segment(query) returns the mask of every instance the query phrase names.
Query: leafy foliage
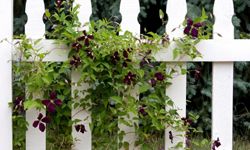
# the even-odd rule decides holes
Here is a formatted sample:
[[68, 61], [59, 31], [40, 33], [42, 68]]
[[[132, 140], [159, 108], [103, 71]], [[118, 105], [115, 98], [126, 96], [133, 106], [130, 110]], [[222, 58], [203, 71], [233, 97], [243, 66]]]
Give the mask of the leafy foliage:
[[[120, 28], [107, 21], [102, 21], [90, 22], [88, 25], [89, 31], [82, 30], [77, 17], [77, 10], [79, 6], [73, 7], [67, 12], [60, 7], [63, 3], [57, 4], [56, 13], [45, 12], [47, 19], [54, 21], [54, 29], [45, 35], [50, 38], [56, 38], [59, 43], [68, 45], [69, 49], [69, 57], [68, 61], [62, 63], [46, 62], [41, 62], [48, 53], [41, 53], [37, 46], [41, 40], [32, 41], [24, 36], [20, 36], [21, 40], [15, 44], [19, 49], [19, 55], [20, 57], [13, 70], [15, 79], [15, 84], [19, 85], [16, 95], [24, 98], [20, 101], [19, 99], [15, 99], [12, 105], [14, 111], [17, 111], [14, 117], [20, 117], [17, 122], [22, 120], [26, 111], [31, 109], [46, 110], [46, 115], [40, 114], [32, 125], [35, 127], [39, 126], [40, 131], [43, 132], [45, 126], [48, 131], [48, 147], [51, 149], [68, 149], [72, 146], [73, 142], [71, 135], [71, 126], [75, 124], [75, 128], [80, 135], [86, 133], [85, 123], [79, 124], [80, 121], [86, 122], [84, 117], [82, 120], [71, 118], [71, 112], [72, 106], [81, 110], [91, 111], [92, 122], [90, 124], [91, 132], [93, 136], [93, 148], [98, 149], [107, 148], [114, 149], [121, 147], [127, 148], [128, 143], [123, 141], [123, 136], [127, 134], [119, 125], [133, 127], [136, 134], [141, 137], [134, 143], [146, 148], [151, 149], [150, 139], [163, 135], [165, 127], [171, 127], [178, 131], [190, 131], [184, 119], [179, 116], [173, 102], [165, 93], [166, 86], [170, 85], [172, 77], [181, 73], [177, 71], [179, 66], [172, 68], [166, 68], [166, 64], [162, 63], [158, 66], [153, 66], [152, 63], [156, 62], [153, 55], [165, 46], [167, 47], [170, 41], [166, 36], [162, 36], [149, 32], [147, 36], [142, 36], [140, 39], [135, 37], [128, 30], [119, 36]], [[177, 38], [173, 41], [178, 43], [177, 48], [186, 50], [176, 55], [186, 55], [192, 58], [200, 56], [194, 46], [199, 42], [199, 38], [207, 38], [207, 34], [203, 34], [202, 28], [192, 27], [198, 32], [197, 36], [187, 34], [184, 38]], [[76, 90], [71, 92], [72, 81], [70, 79], [72, 71], [80, 73], [80, 78], [76, 85], [86, 84], [88, 88], [85, 90]], [[26, 129], [27, 123], [23, 121], [23, 127], [17, 135], [21, 137]], [[195, 20], [196, 24], [202, 21], [207, 17], [203, 14], [200, 20]], [[55, 137], [62, 137], [63, 141], [58, 141]], [[23, 62], [27, 60], [34, 60], [34, 63]], [[15, 144], [18, 146], [22, 145], [24, 141]], [[143, 95], [142, 99], [138, 99], [139, 95]], [[178, 143], [177, 146], [181, 146], [184, 143]], [[187, 26], [186, 21], [182, 25]], [[81, 98], [79, 94], [85, 95]], [[182, 73], [187, 72], [182, 69]], [[70, 95], [74, 95], [73, 100]], [[119, 143], [114, 139], [119, 139]], [[109, 142], [114, 140], [114, 144]], [[169, 70], [166, 74], [166, 69]]]

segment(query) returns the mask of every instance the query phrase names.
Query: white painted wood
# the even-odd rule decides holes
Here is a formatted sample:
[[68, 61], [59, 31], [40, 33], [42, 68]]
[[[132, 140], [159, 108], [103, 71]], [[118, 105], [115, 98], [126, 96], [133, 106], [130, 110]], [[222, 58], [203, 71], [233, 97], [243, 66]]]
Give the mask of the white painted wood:
[[[178, 114], [180, 115], [180, 118], [185, 117], [186, 117], [186, 73], [185, 75], [181, 75], [180, 72], [180, 68], [178, 68], [176, 63], [168, 63], [167, 66], [167, 71], [171, 71], [171, 68], [173, 68], [178, 71], [178, 72], [172, 80], [172, 85], [168, 86], [166, 90], [166, 95], [168, 95], [174, 102], [174, 108], [178, 110]], [[165, 150], [170, 149], [174, 146], [179, 142], [183, 142], [185, 145], [185, 139], [184, 134], [183, 132], [173, 131], [175, 130], [171, 127], [167, 127], [165, 131]], [[172, 144], [171, 141], [169, 138], [169, 131], [171, 131], [173, 135], [174, 139]], [[182, 65], [183, 70], [184, 69], [186, 69], [186, 65], [184, 62]], [[166, 107], [166, 110], [172, 109], [173, 108]], [[180, 148], [180, 150], [184, 149], [182, 148]]]
[[42, 113], [44, 117], [46, 114], [46, 112], [44, 110], [40, 111], [33, 109], [26, 111], [26, 120], [29, 124], [28, 129], [26, 133], [26, 150], [46, 150], [46, 130], [43, 132], [40, 131], [38, 127], [36, 128], [33, 127], [33, 122], [38, 119], [37, 118], [40, 112], [41, 113]]
[[[39, 114], [40, 113], [44, 115], [42, 116], [46, 116], [46, 114], [45, 110], [41, 110], [31, 109], [26, 111], [26, 120], [28, 123], [29, 124], [28, 129], [26, 132], [26, 150], [46, 150], [46, 128], [44, 132], [42, 132], [39, 130], [39, 126], [36, 128], [33, 127], [33, 122], [38, 119], [37, 118]], [[33, 93], [33, 98], [36, 99], [42, 99], [43, 96], [41, 92], [39, 91], [35, 92], [37, 93]], [[26, 94], [28, 97], [30, 93], [26, 93]]]
[[27, 0], [26, 8], [26, 12], [28, 17], [28, 19], [27, 23], [25, 27], [25, 30], [27, 37], [32, 38], [39, 38], [43, 37], [43, 36], [45, 32], [45, 26], [42, 19], [44, 14], [45, 10], [44, 4], [42, 0]]
[[[220, 139], [221, 146], [216, 149], [220, 150], [232, 150], [233, 146], [233, 70], [233, 66], [234, 68], [233, 62], [228, 62], [226, 63], [222, 62], [220, 63], [213, 63], [213, 73], [212, 78], [213, 76], [212, 97], [212, 140]], [[231, 19], [234, 13], [233, 6], [233, 0], [215, 0], [214, 9], [215, 20], [214, 29], [214, 38], [217, 39], [221, 38], [226, 39], [234, 39], [234, 29], [232, 24]], [[239, 49], [243, 48], [244, 45], [237, 45], [234, 50], [235, 52]], [[216, 32], [220, 33], [223, 37], [217, 37]], [[226, 47], [226, 45], [228, 44], [224, 43]]]
[[[0, 43], [0, 68], [1, 72], [0, 79], [0, 120], [1, 124], [0, 133], [0, 149], [3, 150], [12, 150], [12, 112], [10, 106], [9, 108], [9, 103], [12, 102], [12, 71], [11, 52], [11, 48], [12, 48], [10, 44], [6, 42], [2, 42], [4, 43]], [[0, 40], [6, 38], [11, 41], [12, 40], [13, 26], [13, 0], [0, 0], [0, 18], [1, 22], [0, 35]]]
[[[72, 105], [72, 119], [78, 119], [83, 120], [77, 124], [82, 124], [86, 127], [84, 128], [88, 131], [83, 134], [81, 132], [77, 132], [75, 128], [75, 125], [72, 126], [72, 134], [74, 141], [73, 150], [91, 150], [92, 144], [91, 138], [92, 138], [90, 127], [89, 125], [91, 121], [91, 115], [89, 111], [83, 110], [80, 108], [78, 108], [74, 109]], [[79, 99], [84, 97], [85, 96], [83, 92], [82, 91], [87, 89], [88, 87], [88, 85], [87, 84], [77, 85], [78, 80], [79, 82], [80, 77], [80, 73], [75, 71], [73, 71], [71, 75], [72, 85], [71, 90], [72, 88], [72, 97], [74, 101], [79, 101]], [[74, 92], [74, 91], [77, 90], [79, 92], [76, 99]]]
[[[126, 134], [123, 139], [123, 142], [128, 142], [129, 144], [129, 150], [140, 150], [140, 147], [136, 146], [135, 147], [135, 142], [137, 138], [139, 138], [135, 133], [135, 128], [134, 126], [130, 127], [125, 125], [121, 123], [119, 124], [118, 125], [118, 126], [120, 130], [125, 132]], [[130, 91], [130, 95], [134, 97], [138, 100], [139, 100], [139, 91], [137, 86], [136, 88]], [[132, 122], [137, 124], [137, 122], [133, 121], [133, 118], [137, 116], [137, 114], [129, 113], [129, 117], [125, 118], [126, 120], [127, 118], [128, 122]], [[128, 149], [122, 148], [119, 150], [126, 150]], [[136, 107], [135, 109], [137, 109]]]
[[[219, 40], [204, 40], [197, 44], [197, 48], [200, 53], [201, 53], [202, 57], [203, 58], [198, 58], [194, 60], [189, 59], [191, 58], [184, 57], [180, 59], [173, 60], [172, 49], [173, 51], [175, 43], [174, 45], [173, 43], [170, 48], [166, 49], [163, 49], [155, 55], [155, 57], [157, 61], [171, 62], [226, 62], [249, 61], [250, 59], [250, 40], [244, 39], [246, 40], [221, 39], [217, 39]], [[67, 61], [68, 59], [68, 54], [69, 50], [67, 46], [60, 44], [56, 44], [54, 40], [43, 40], [40, 45], [37, 46], [41, 48], [41, 52], [50, 52], [44, 59], [43, 61], [54, 61], [58, 62]], [[19, 57], [18, 50], [14, 50], [15, 55], [13, 56], [13, 60], [19, 60]], [[28, 61], [32, 61], [34, 60], [30, 60]], [[240, 49], [239, 47], [240, 44]]]
[[[169, 18], [167, 25], [166, 30], [169, 35], [170, 39], [174, 38], [181, 37], [185, 34], [183, 34], [183, 29], [178, 28], [183, 22], [185, 20], [186, 12], [187, 14], [187, 9], [186, 0], [168, 0], [167, 9], [167, 14]], [[177, 28], [174, 32], [171, 31], [174, 29]]]
[[212, 139], [214, 142], [218, 137], [222, 145], [217, 149], [220, 150], [232, 150], [232, 145], [233, 119], [233, 86], [233, 67], [232, 63], [213, 63], [213, 79], [212, 98], [213, 102], [212, 103]]
[[139, 37], [140, 33], [140, 26], [137, 20], [137, 17], [140, 11], [139, 1], [131, 0], [121, 0], [120, 11], [122, 15], [122, 19], [121, 26], [123, 32], [125, 32], [127, 30], [131, 32], [138, 37]]
[[[122, 17], [121, 27], [122, 31], [121, 33], [122, 35], [125, 31], [129, 31], [133, 33], [136, 37], [139, 37], [140, 35], [140, 26], [137, 20], [137, 17], [140, 11], [139, 1], [130, 0], [126, 0], [126, 1], [121, 0], [120, 9], [120, 10]], [[140, 148], [135, 146], [135, 142], [138, 137], [135, 133], [135, 129], [134, 126], [130, 127], [125, 125], [121, 123], [118, 123], [118, 126], [120, 130], [125, 132], [126, 134], [123, 139], [123, 142], [128, 142], [129, 144], [129, 150], [139, 150]], [[139, 90], [140, 89], [136, 88], [130, 91], [130, 95], [134, 97], [139, 100]], [[130, 113], [128, 118], [125, 118], [129, 121], [127, 122], [132, 122], [137, 123], [132, 120], [132, 118], [137, 116], [137, 114]], [[121, 150], [126, 150], [123, 148], [121, 148]]]
[[[233, 0], [215, 0], [214, 5], [213, 13], [215, 17], [215, 22], [213, 28], [214, 35], [213, 33], [214, 40], [215, 39], [221, 39], [219, 38], [228, 39], [233, 39], [234, 37], [234, 28], [232, 22], [232, 17], [234, 13]], [[217, 32], [218, 33], [223, 37], [218, 36]]]
[[79, 20], [82, 24], [83, 25], [87, 22], [89, 22], [90, 16], [92, 12], [91, 5], [91, 0], [75, 0], [74, 3], [74, 5], [79, 4], [80, 6], [79, 12], [78, 16]]
[[250, 40], [245, 39], [247, 40], [219, 39], [215, 39], [217, 40], [204, 40], [199, 43], [198, 43], [196, 47], [201, 54], [202, 56], [201, 58], [197, 58], [193, 60], [187, 57], [178, 58], [174, 60], [173, 59], [173, 52], [172, 52], [175, 47], [175, 43], [172, 43], [170, 48], [166, 49], [163, 49], [154, 56], [158, 60], [156, 61], [177, 62], [228, 62], [249, 61], [250, 59]]
[[[40, 52], [43, 53], [48, 53], [44, 59], [42, 60], [45, 61], [51, 61], [60, 62], [67, 61], [68, 59], [69, 48], [65, 45], [61, 44], [59, 44], [54, 40], [42, 40], [39, 44], [34, 47], [37, 48], [41, 48]], [[13, 60], [20, 60], [21, 54], [18, 50], [18, 47], [14, 47], [13, 54]], [[35, 60], [31, 58], [32, 59], [26, 60], [21, 59], [24, 61], [29, 61], [31, 62]], [[13, 42], [15, 43], [19, 40], [17, 40]]]
[[[167, 12], [169, 19], [166, 29], [166, 30], [169, 35], [170, 39], [181, 37], [184, 35], [182, 29], [178, 28], [182, 23], [185, 19], [185, 16], [187, 12], [186, 0], [177, 0], [179, 1], [173, 0], [169, 0], [167, 6]], [[178, 111], [180, 118], [186, 116], [186, 75], [178, 75], [171, 81], [172, 83], [173, 84], [166, 88], [166, 95], [167, 95], [173, 100], [175, 104], [175, 108], [179, 110]], [[185, 143], [185, 139], [184, 135], [185, 133], [174, 130], [172, 127], [167, 127], [165, 131], [165, 149], [169, 149], [174, 146], [178, 143], [181, 142]], [[173, 143], [172, 144], [169, 138], [169, 131], [171, 131], [174, 137]], [[178, 64], [174, 63], [171, 63], [167, 64], [167, 70], [169, 66], [174, 67]], [[184, 62], [182, 67], [186, 68], [186, 64]], [[178, 6], [178, 11], [176, 11], [176, 6]], [[170, 108], [166, 107], [166, 111]], [[176, 28], [173, 32], [171, 31], [175, 28]], [[161, 55], [159, 56], [163, 56], [165, 55]], [[179, 148], [181, 149], [185, 148], [183, 147], [184, 148]], [[175, 92], [178, 91], [178, 93]]]

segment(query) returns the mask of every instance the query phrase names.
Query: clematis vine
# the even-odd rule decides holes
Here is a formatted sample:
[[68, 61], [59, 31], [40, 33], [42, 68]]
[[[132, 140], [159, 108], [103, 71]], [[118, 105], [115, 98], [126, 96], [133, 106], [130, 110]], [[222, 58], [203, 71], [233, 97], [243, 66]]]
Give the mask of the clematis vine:
[[49, 117], [45, 116], [42, 115], [44, 114], [39, 113], [38, 117], [36, 118], [38, 119], [33, 122], [33, 127], [36, 128], [39, 126], [39, 130], [42, 132], [44, 132], [46, 127], [46, 123], [47, 125], [50, 121]]
[[50, 99], [46, 99], [41, 102], [45, 105], [49, 112], [54, 113], [56, 109], [57, 106], [61, 106], [62, 105], [62, 101], [61, 100], [57, 98], [57, 96], [56, 91], [55, 93], [54, 91], [50, 93]]

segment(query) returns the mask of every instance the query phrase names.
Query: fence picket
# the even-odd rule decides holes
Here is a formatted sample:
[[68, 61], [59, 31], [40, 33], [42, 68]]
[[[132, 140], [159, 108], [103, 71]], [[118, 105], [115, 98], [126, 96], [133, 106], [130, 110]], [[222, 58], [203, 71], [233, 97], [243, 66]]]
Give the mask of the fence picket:
[[122, 17], [121, 27], [123, 31], [123, 32], [127, 30], [131, 32], [137, 36], [141, 35], [140, 34], [140, 26], [137, 20], [137, 17], [140, 11], [139, 1], [131, 0], [125, 0], [127, 1], [121, 0], [120, 13], [121, 11]]
[[[182, 29], [178, 29], [178, 28], [182, 23], [185, 19], [185, 16], [187, 11], [186, 0], [177, 0], [179, 1], [173, 0], [169, 0], [167, 6], [167, 12], [169, 19], [166, 30], [171, 40], [174, 37], [182, 37], [183, 33]], [[172, 81], [172, 85], [168, 86], [166, 90], [166, 94], [174, 101], [176, 109], [178, 109], [178, 112], [181, 118], [186, 116], [186, 75], [179, 75], [175, 77], [174, 77]], [[169, 127], [165, 129], [165, 149], [168, 149], [174, 146], [181, 141], [184, 145], [185, 144], [185, 140], [184, 133], [182, 132], [174, 131], [173, 128]], [[171, 131], [174, 137], [173, 144], [169, 138], [169, 131]], [[168, 67], [170, 66], [174, 67], [178, 65], [178, 63], [167, 63]], [[182, 68], [186, 70], [186, 65], [184, 62]], [[176, 6], [178, 6], [178, 11], [176, 11]], [[176, 29], [174, 32], [172, 31], [175, 27]], [[166, 107], [166, 109], [170, 109], [168, 108]]]
[[[91, 121], [91, 116], [89, 112], [81, 109], [81, 108], [74, 109], [74, 106], [72, 106], [72, 119], [78, 119], [82, 120], [77, 124], [82, 124], [84, 125], [87, 132], [84, 133], [84, 134], [80, 132], [77, 132], [75, 128], [75, 125], [72, 126], [72, 134], [74, 141], [73, 150], [91, 150], [92, 144], [91, 137], [91, 131], [89, 125], [89, 124]], [[80, 77], [80, 73], [75, 71], [76, 72], [72, 72], [71, 76], [72, 84], [71, 89], [72, 93], [72, 97], [74, 101], [76, 101], [83, 97], [84, 97], [84, 95], [83, 90], [87, 89], [88, 85], [86, 84], [81, 85], [77, 85], [78, 80], [79, 82]], [[77, 90], [79, 93], [78, 92], [76, 96], [74, 90]]]
[[[232, 61], [230, 62], [213, 63], [213, 73], [212, 78], [213, 76], [212, 97], [212, 140], [217, 140], [218, 137], [222, 145], [217, 150], [232, 150], [233, 146], [232, 147], [233, 135], [233, 68], [234, 64]], [[234, 28], [232, 24], [231, 19], [234, 13], [233, 4], [233, 0], [215, 0], [214, 7], [215, 22], [213, 30], [214, 32], [214, 39], [220, 39], [218, 38], [227, 39], [234, 39]], [[217, 33], [221, 34], [223, 36], [221, 37], [218, 36]]]
[[46, 130], [43, 132], [42, 132], [38, 129], [39, 127], [35, 128], [33, 127], [33, 123], [36, 119], [37, 121], [37, 115], [38, 117], [39, 113], [43, 114], [44, 117], [46, 114], [46, 112], [44, 110], [40, 111], [33, 109], [31, 109], [26, 111], [26, 120], [29, 124], [28, 129], [26, 132], [26, 150], [46, 150]]
[[75, 0], [74, 3], [74, 5], [79, 4], [80, 6], [78, 17], [80, 22], [84, 25], [86, 22], [89, 22], [90, 16], [92, 12], [91, 7], [91, 0]]
[[[12, 102], [12, 70], [11, 55], [11, 51], [12, 47], [9, 43], [5, 42], [1, 43], [0, 44], [0, 68], [1, 72], [0, 79], [0, 120], [1, 124], [0, 133], [0, 149], [3, 150], [12, 150], [12, 112], [10, 106], [9, 108], [9, 103]], [[1, 22], [0, 35], [0, 40], [7, 38], [8, 40], [12, 40], [13, 26], [13, 1], [11, 0], [5, 1], [7, 0], [0, 0], [0, 18]]]
[[26, 6], [26, 14], [27, 12], [28, 19], [27, 23], [25, 27], [25, 33], [27, 36], [27, 37], [36, 39], [39, 38], [43, 37], [43, 36], [45, 32], [45, 26], [42, 19], [43, 17], [44, 11], [45, 13], [44, 5], [43, 1], [39, 0], [28, 0]]

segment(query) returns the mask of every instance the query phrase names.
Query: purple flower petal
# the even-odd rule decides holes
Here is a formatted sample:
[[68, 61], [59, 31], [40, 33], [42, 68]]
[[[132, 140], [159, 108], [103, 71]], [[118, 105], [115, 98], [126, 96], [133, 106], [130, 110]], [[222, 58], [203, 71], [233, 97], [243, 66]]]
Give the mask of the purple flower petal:
[[155, 76], [157, 80], [162, 81], [163, 81], [165, 77], [164, 76], [161, 72], [157, 72], [156, 74], [155, 72]]
[[185, 27], [184, 32], [184, 34], [189, 35], [189, 33], [191, 28], [192, 27], [189, 26]]
[[50, 99], [56, 99], [57, 95], [58, 94], [54, 91], [53, 90], [50, 94]]
[[51, 103], [47, 106], [49, 112], [53, 113], [54, 111], [55, 113], [55, 104]]
[[42, 102], [47, 108], [50, 103], [51, 103], [50, 100], [46, 99], [47, 100], [43, 100]]
[[75, 125], [75, 128], [77, 132], [79, 132], [81, 127], [79, 126], [81, 125]]
[[42, 132], [46, 131], [45, 130], [45, 125], [42, 123], [40, 123], [39, 126], [39, 130]]
[[153, 77], [150, 81], [151, 86], [154, 87], [156, 85], [156, 81]]
[[86, 36], [90, 39], [94, 39], [94, 37], [95, 36], [91, 35]]
[[193, 20], [191, 18], [187, 18], [187, 25], [190, 26], [193, 24]]
[[36, 128], [38, 126], [39, 122], [39, 120], [37, 120], [33, 122], [33, 127]]
[[84, 42], [85, 47], [86, 46], [89, 46], [89, 39], [87, 37]]
[[123, 52], [123, 56], [126, 58], [128, 58], [128, 53], [125, 49]]
[[193, 26], [197, 28], [204, 26], [203, 25], [203, 23], [199, 22], [197, 24], [196, 22]]
[[40, 112], [37, 118], [39, 120], [41, 120], [43, 116], [42, 112], [41, 114]]
[[85, 126], [82, 124], [80, 126], [80, 132], [82, 133], [86, 132]]
[[54, 102], [57, 106], [61, 106], [62, 105], [62, 101], [59, 99], [55, 99]]
[[198, 30], [195, 28], [193, 28], [191, 32], [192, 37], [197, 38], [198, 36]]
[[77, 38], [77, 41], [83, 41], [85, 38], [85, 36], [80, 36], [82, 37]]
[[49, 117], [45, 116], [47, 117], [44, 117], [41, 121], [45, 123], [49, 123], [50, 121]]

